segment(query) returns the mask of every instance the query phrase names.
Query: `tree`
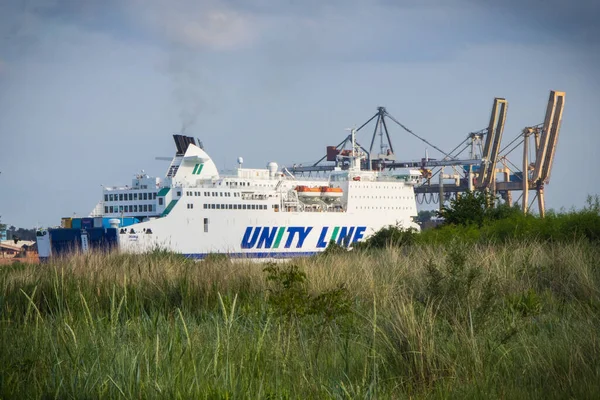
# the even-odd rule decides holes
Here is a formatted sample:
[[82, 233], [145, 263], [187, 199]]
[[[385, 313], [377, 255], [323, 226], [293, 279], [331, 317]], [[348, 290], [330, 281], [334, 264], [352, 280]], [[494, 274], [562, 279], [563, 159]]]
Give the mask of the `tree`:
[[459, 197], [451, 200], [449, 205], [442, 208], [438, 215], [443, 218], [447, 224], [464, 225], [474, 225], [482, 226], [485, 221], [504, 219], [521, 212], [518, 208], [507, 204], [502, 204], [496, 205], [496, 198], [487, 192], [477, 191], [465, 193]]
[[422, 210], [418, 212], [416, 219], [417, 223], [423, 223], [428, 222], [432, 219], [431, 218], [436, 216], [437, 212], [433, 210]]

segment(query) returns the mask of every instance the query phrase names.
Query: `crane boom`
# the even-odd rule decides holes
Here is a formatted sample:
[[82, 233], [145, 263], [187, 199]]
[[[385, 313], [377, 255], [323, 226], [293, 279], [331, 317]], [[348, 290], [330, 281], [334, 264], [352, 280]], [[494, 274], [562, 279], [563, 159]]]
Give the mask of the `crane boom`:
[[550, 175], [557, 144], [564, 107], [565, 92], [551, 91], [549, 98], [544, 122], [536, 154], [536, 161], [532, 176], [532, 181], [538, 184], [544, 183], [548, 183], [550, 179]]
[[494, 101], [483, 152], [482, 157], [480, 180], [479, 188], [488, 188], [495, 180], [495, 170], [500, 146], [505, 123], [508, 103], [505, 98], [495, 98]]

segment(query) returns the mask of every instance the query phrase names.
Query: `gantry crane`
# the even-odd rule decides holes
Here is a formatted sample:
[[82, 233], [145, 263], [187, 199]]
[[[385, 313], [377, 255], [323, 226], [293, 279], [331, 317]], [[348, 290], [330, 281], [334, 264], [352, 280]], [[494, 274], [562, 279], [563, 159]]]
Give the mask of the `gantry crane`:
[[[517, 190], [523, 190], [521, 199], [523, 212], [527, 212], [530, 208], [529, 199], [529, 190], [535, 191], [538, 204], [538, 211], [542, 218], [545, 214], [545, 203], [544, 186], [549, 183], [553, 163], [564, 109], [565, 92], [551, 90], [543, 124], [528, 127], [524, 128], [520, 135], [523, 145], [523, 165], [521, 182], [513, 181], [498, 182], [497, 188], [506, 194], [507, 199], [511, 198], [510, 191]], [[535, 154], [535, 161], [529, 160], [529, 147], [532, 137]]]
[[[511, 205], [511, 191], [523, 191], [522, 197], [523, 211], [528, 212], [529, 190], [536, 190], [539, 212], [542, 217], [545, 213], [544, 185], [548, 183], [557, 143], [564, 106], [565, 92], [551, 91], [543, 124], [527, 127], [517, 137], [500, 151], [508, 107], [507, 99], [498, 97], [494, 99], [488, 127], [479, 131], [470, 133], [463, 141], [450, 152], [446, 152], [412, 131], [388, 113], [385, 107], [377, 107], [377, 113], [354, 131], [359, 132], [375, 119], [375, 125], [368, 150], [357, 143], [367, 156], [361, 168], [368, 170], [377, 170], [401, 168], [419, 168], [423, 173], [423, 183], [415, 188], [415, 193], [428, 203], [438, 201], [441, 208], [445, 199], [451, 195], [474, 190], [485, 191], [495, 196], [497, 192]], [[389, 119], [406, 131], [442, 154], [439, 160], [426, 157], [418, 161], [397, 161], [386, 120]], [[343, 156], [352, 135], [348, 136], [336, 146], [328, 146], [326, 155], [313, 164], [308, 166], [294, 165], [286, 168], [294, 174], [328, 172], [338, 168], [344, 169], [348, 167]], [[509, 169], [507, 156], [523, 142], [523, 170], [521, 179], [517, 168]], [[535, 140], [535, 163], [528, 160], [529, 141], [532, 136]], [[374, 155], [374, 145], [378, 134], [381, 138], [380, 151]], [[471, 151], [469, 158], [459, 158], [460, 154], [470, 147]], [[448, 174], [444, 173], [444, 167], [451, 167], [454, 173]], [[498, 181], [496, 175], [503, 172], [504, 180]], [[432, 177], [437, 175], [440, 183], [433, 183]], [[444, 179], [451, 179], [455, 182], [444, 184]], [[428, 194], [430, 201], [425, 200]], [[498, 168], [498, 164], [502, 164], [502, 168]], [[431, 169], [438, 169], [434, 173]]]

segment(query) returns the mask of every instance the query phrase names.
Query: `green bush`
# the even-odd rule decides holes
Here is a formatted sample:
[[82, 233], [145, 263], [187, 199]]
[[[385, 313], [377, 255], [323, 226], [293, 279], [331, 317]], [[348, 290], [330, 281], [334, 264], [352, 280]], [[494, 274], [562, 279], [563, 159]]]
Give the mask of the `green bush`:
[[417, 241], [418, 232], [416, 229], [412, 228], [405, 229], [396, 225], [390, 225], [379, 230], [362, 242], [356, 243], [352, 246], [357, 250], [378, 249], [382, 249], [389, 246], [394, 247], [399, 247], [413, 244]]
[[[490, 198], [482, 192], [466, 193], [458, 199], [452, 200], [450, 206], [443, 209], [440, 215], [447, 219], [442, 225], [422, 232], [414, 238], [413, 242], [424, 244], [447, 244], [452, 242], [489, 244], [494, 243], [504, 243], [516, 241], [568, 242], [583, 240], [594, 242], [600, 241], [600, 201], [598, 196], [588, 197], [587, 204], [582, 210], [557, 213], [550, 210], [544, 218], [531, 214], [523, 214], [518, 208], [505, 205], [486, 207]], [[387, 228], [381, 231], [387, 236], [400, 235], [400, 233], [390, 233]]]

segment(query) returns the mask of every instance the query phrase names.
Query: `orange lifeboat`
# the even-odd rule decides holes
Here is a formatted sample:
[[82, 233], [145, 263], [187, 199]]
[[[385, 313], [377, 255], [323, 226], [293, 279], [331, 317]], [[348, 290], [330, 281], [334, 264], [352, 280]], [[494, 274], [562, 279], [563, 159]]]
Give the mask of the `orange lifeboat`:
[[299, 197], [319, 197], [321, 194], [320, 188], [304, 186], [303, 185], [301, 186], [297, 186], [295, 189], [298, 194]]

